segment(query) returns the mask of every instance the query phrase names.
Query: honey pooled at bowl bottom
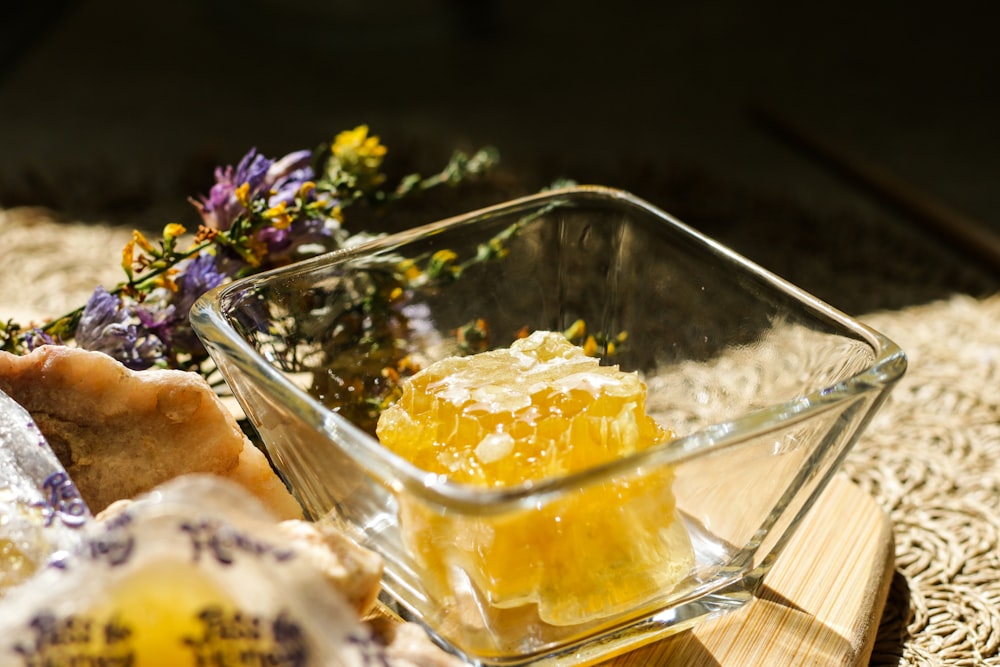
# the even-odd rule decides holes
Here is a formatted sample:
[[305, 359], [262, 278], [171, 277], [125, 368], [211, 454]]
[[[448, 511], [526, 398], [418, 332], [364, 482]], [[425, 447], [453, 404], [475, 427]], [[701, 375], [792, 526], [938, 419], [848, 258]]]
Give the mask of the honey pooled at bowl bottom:
[[[645, 414], [645, 387], [637, 376], [600, 363], [556, 332], [536, 332], [507, 348], [439, 361], [406, 380], [400, 400], [381, 414], [376, 432], [381, 443], [424, 470], [449, 477], [450, 481], [495, 489], [558, 477], [604, 464], [663, 442], [672, 435]], [[694, 561], [690, 541], [677, 514], [672, 490], [673, 470], [660, 468], [648, 473], [609, 478], [561, 494], [549, 503], [490, 516], [437, 512], [412, 499], [400, 497], [403, 536], [425, 572], [429, 588], [481, 597], [488, 606], [506, 609], [535, 603], [540, 620], [553, 625], [575, 625], [626, 611], [657, 594], [668, 592], [688, 571]]]

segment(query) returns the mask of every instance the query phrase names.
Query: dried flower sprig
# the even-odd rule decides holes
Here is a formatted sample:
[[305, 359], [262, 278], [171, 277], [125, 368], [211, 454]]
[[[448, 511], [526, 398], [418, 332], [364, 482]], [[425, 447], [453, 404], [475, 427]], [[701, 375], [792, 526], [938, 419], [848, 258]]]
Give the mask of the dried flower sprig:
[[193, 236], [177, 222], [165, 225], [161, 238], [151, 241], [138, 230], [122, 251], [121, 265], [126, 278], [111, 290], [99, 285], [84, 306], [41, 324], [25, 326], [11, 320], [0, 322], [0, 350], [23, 354], [42, 344], [65, 344], [105, 352], [131, 368], [169, 367], [210, 373], [209, 357], [190, 328], [187, 316], [193, 302], [207, 291], [227, 281], [372, 238], [372, 232], [350, 233], [343, 228], [344, 208], [361, 201], [379, 206], [400, 200], [411, 193], [445, 185], [455, 185], [490, 170], [499, 159], [495, 150], [484, 149], [471, 156], [456, 152], [441, 171], [428, 177], [415, 174], [404, 177], [394, 189], [382, 190], [387, 178], [381, 169], [387, 148], [364, 125], [339, 133], [332, 142], [313, 150], [298, 150], [278, 159], [267, 158], [252, 148], [236, 165], [216, 169], [214, 183], [207, 195], [191, 199], [203, 222]]
[[[515, 220], [462, 255], [447, 247], [403, 258], [392, 253], [367, 259], [326, 288], [309, 290], [311, 312], [324, 314], [310, 321], [307, 331], [298, 320], [257, 334], [257, 344], [269, 348], [271, 359], [280, 359], [286, 372], [310, 374], [309, 394], [373, 436], [380, 413], [401, 396], [402, 380], [420, 370], [428, 348], [436, 348], [436, 354], [468, 355], [485, 351], [493, 347], [489, 321], [479, 316], [446, 332], [439, 330], [425, 297], [456, 282], [472, 267], [504, 259], [510, 251], [512, 240], [534, 221], [562, 204], [553, 202]], [[581, 346], [588, 354], [613, 356], [626, 338], [625, 333], [614, 336], [589, 332], [581, 319], [563, 332], [570, 341]], [[556, 181], [551, 188], [566, 187], [571, 181]], [[525, 337], [531, 331], [526, 328], [516, 335]]]

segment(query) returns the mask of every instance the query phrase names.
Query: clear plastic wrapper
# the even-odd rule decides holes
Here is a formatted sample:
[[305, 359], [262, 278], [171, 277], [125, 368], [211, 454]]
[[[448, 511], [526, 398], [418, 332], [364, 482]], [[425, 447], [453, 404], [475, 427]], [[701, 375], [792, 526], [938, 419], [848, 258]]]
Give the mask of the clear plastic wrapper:
[[139, 499], [117, 503], [86, 527], [81, 548], [58, 567], [47, 569], [0, 603], [0, 656], [19, 656], [22, 665], [129, 665], [133, 667], [204, 665], [267, 665], [324, 666], [449, 664], [448, 656], [436, 649], [428, 651], [439, 663], [394, 655], [315, 565], [268, 515], [258, 500], [233, 482], [214, 476], [188, 475], [163, 485]]
[[8, 590], [28, 580], [51, 559], [59, 559], [67, 551], [75, 548], [81, 540], [80, 528], [92, 518], [91, 513], [75, 486], [28, 412], [8, 395], [0, 391], [0, 598]]

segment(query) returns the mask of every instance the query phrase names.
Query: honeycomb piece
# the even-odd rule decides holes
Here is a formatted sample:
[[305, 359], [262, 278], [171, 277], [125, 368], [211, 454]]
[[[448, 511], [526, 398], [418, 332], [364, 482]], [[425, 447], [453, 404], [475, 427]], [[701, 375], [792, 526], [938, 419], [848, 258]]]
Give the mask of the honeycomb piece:
[[[450, 480], [482, 487], [503, 488], [584, 470], [641, 451], [671, 436], [645, 413], [645, 387], [637, 375], [602, 365], [557, 333], [537, 332], [505, 349], [439, 361], [411, 377], [404, 385], [401, 399], [381, 415], [376, 433], [383, 444], [422, 469], [447, 476]], [[661, 469], [607, 479], [562, 494], [545, 505], [487, 517], [440, 514], [407, 497], [400, 498], [402, 528], [408, 544], [428, 574], [428, 585], [443, 592], [475, 590], [490, 606], [506, 609], [535, 603], [540, 620], [555, 625], [572, 625], [617, 613], [670, 588], [685, 575], [693, 560], [690, 542], [682, 524], [676, 517], [672, 469]]]
[[504, 487], [574, 472], [619, 458], [666, 439], [670, 434], [644, 413], [645, 387], [636, 374], [605, 366], [557, 333], [539, 332], [513, 343], [510, 348], [445, 359], [410, 377], [398, 402], [383, 412], [376, 433], [383, 444], [422, 469], [448, 476], [452, 481], [494, 487]]

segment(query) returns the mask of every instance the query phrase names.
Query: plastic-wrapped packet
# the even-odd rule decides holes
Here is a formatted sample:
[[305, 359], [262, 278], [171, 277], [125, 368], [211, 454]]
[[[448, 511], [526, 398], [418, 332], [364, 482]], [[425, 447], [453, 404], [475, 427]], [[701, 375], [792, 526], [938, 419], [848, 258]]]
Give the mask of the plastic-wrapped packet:
[[116, 505], [88, 526], [82, 548], [59, 567], [41, 572], [29, 586], [20, 587], [0, 603], [0, 655], [19, 656], [23, 665], [68, 664], [184, 667], [188, 665], [360, 666], [377, 665], [452, 664], [442, 651], [433, 663], [400, 655], [385, 648], [367, 624], [278, 525], [255, 497], [234, 483], [216, 476], [190, 475], [176, 479], [135, 500]]
[[63, 467], [28, 412], [8, 395], [0, 390], [0, 596], [29, 579], [52, 558], [58, 559], [78, 545], [81, 538], [80, 528], [92, 518], [90, 511]]

